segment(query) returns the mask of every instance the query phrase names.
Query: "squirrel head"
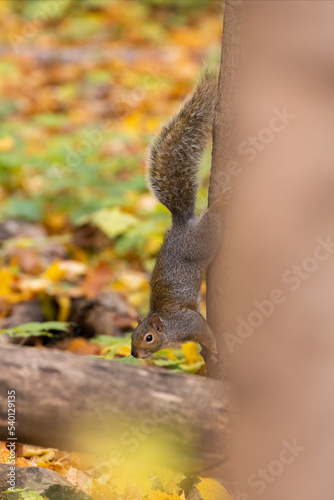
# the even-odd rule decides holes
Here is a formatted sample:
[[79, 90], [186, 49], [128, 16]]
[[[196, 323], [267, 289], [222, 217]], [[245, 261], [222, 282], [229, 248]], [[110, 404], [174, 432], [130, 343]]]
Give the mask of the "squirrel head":
[[162, 348], [163, 342], [163, 338], [165, 329], [162, 321], [158, 314], [154, 312], [153, 316], [149, 316], [139, 323], [132, 334], [132, 338], [131, 353], [134, 358], [147, 358]]

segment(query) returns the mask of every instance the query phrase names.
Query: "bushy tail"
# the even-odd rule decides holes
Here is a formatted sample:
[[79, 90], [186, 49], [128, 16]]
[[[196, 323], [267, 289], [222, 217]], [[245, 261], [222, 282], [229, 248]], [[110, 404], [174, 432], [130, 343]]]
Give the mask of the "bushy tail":
[[217, 78], [213, 73], [206, 72], [191, 95], [182, 106], [178, 114], [171, 119], [161, 130], [151, 146], [148, 165], [148, 182], [157, 199], [170, 210], [174, 222], [185, 222], [191, 218], [194, 213], [198, 186], [197, 174], [198, 166], [209, 136], [213, 120], [217, 91]]

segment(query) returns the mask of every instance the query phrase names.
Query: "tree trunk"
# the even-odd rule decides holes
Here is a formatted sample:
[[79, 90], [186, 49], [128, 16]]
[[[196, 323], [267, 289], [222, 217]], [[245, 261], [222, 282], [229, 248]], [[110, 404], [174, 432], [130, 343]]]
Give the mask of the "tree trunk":
[[[239, 491], [238, 500], [281, 500], [287, 498], [296, 500], [331, 499], [334, 493], [333, 463], [334, 459], [334, 401], [332, 396], [334, 375], [334, 317], [333, 298], [334, 254], [334, 50], [334, 3], [326, 1], [254, 1], [242, 2], [240, 61], [238, 84], [237, 128], [233, 128], [235, 149], [229, 157], [224, 150], [215, 150], [213, 163], [227, 169], [226, 160], [234, 160], [232, 192], [224, 220], [225, 230], [222, 251], [210, 271], [209, 282], [209, 315], [217, 332], [223, 362], [233, 383], [234, 423], [231, 461]], [[224, 125], [219, 133], [227, 132]]]
[[[118, 452], [126, 456], [136, 444], [140, 447], [155, 439], [161, 448], [165, 439], [173, 454], [171, 461], [184, 459], [184, 463], [189, 472], [212, 471], [218, 463], [226, 459], [224, 442], [227, 417], [227, 386], [219, 382], [191, 375], [178, 375], [161, 370], [129, 366], [119, 362], [77, 356], [59, 351], [43, 350], [21, 347], [0, 347], [1, 366], [0, 379], [0, 440], [8, 439], [8, 391], [15, 391], [16, 421], [16, 436], [19, 442], [63, 449], [91, 452]], [[159, 451], [153, 459], [159, 462]]]
[[[226, 0], [224, 14], [223, 34], [218, 93], [215, 122], [213, 128], [213, 142], [212, 163], [209, 194], [209, 205], [217, 199], [221, 193], [226, 192], [228, 196], [236, 166], [234, 159], [234, 142], [237, 106], [238, 102], [238, 78], [240, 43], [240, 33], [242, 6], [242, 2], [234, 0]], [[217, 378], [222, 378], [226, 376], [225, 351], [222, 339], [222, 328], [224, 321], [225, 310], [224, 306], [225, 302], [224, 294], [227, 288], [222, 280], [225, 274], [225, 255], [224, 242], [221, 250], [209, 267], [207, 275], [207, 320], [216, 336], [219, 354], [219, 366], [214, 365], [209, 359], [207, 363], [208, 375]], [[222, 216], [223, 224], [228, 210], [228, 205], [226, 205]]]

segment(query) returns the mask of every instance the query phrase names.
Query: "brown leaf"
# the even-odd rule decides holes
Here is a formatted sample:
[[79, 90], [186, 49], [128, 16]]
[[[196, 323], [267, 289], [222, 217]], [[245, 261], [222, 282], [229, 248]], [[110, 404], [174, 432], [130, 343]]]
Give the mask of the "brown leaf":
[[95, 297], [100, 292], [108, 285], [113, 277], [113, 273], [108, 263], [100, 261], [97, 266], [89, 271], [81, 287], [82, 293], [85, 296], [91, 298]]
[[15, 253], [17, 260], [18, 267], [24, 272], [28, 274], [37, 275], [42, 272], [43, 269], [40, 261], [40, 257], [36, 250], [27, 248], [20, 248], [15, 250]]

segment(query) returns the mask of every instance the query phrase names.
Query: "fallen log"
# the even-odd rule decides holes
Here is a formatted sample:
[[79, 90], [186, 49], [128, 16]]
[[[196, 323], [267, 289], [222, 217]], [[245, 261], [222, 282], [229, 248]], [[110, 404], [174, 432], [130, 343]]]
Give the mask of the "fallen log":
[[15, 391], [15, 434], [19, 442], [27, 443], [66, 450], [73, 450], [89, 452], [101, 452], [101, 446], [106, 445], [108, 453], [117, 449], [118, 457], [125, 456], [134, 450], [155, 437], [172, 450], [172, 455], [182, 460], [188, 472], [214, 471], [215, 466], [226, 460], [225, 434], [228, 415], [228, 386], [222, 382], [191, 375], [181, 375], [158, 369], [137, 367], [103, 359], [76, 356], [62, 351], [13, 346], [0, 347], [0, 440], [8, 440], [8, 391]]

